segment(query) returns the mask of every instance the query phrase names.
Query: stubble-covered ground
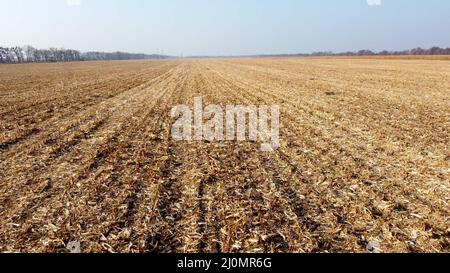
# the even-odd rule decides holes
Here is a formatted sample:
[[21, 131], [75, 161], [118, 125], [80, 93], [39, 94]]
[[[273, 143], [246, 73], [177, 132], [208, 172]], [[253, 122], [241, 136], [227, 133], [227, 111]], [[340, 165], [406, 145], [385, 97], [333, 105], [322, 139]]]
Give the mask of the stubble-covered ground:
[[[240, 59], [102, 62], [51, 64], [0, 65], [0, 252], [66, 252], [69, 242], [79, 242], [83, 252], [366, 252], [376, 246], [383, 252], [450, 252], [450, 63], [445, 60], [317, 58], [288, 58], [284, 59]], [[192, 105], [196, 96], [203, 96], [203, 104], [277, 105], [281, 107], [281, 149], [271, 153], [261, 152], [259, 144], [250, 142], [175, 142], [170, 136], [172, 122], [169, 111], [177, 104]]]

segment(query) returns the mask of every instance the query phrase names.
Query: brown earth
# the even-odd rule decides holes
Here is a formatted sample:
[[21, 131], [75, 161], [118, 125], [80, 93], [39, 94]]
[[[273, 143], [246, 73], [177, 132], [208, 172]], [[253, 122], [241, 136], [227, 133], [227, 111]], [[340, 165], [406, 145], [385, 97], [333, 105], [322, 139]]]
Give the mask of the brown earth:
[[[366, 252], [371, 245], [379, 245], [381, 252], [450, 252], [450, 63], [442, 60], [397, 60], [338, 58], [270, 58], [263, 59], [103, 62], [54, 64], [0, 65], [0, 252], [66, 252], [68, 242], [80, 242], [84, 252]], [[256, 142], [176, 142], [170, 138], [171, 123], [170, 110], [177, 104], [192, 105], [195, 96], [203, 96], [204, 104], [280, 105], [282, 110], [281, 149], [270, 153], [261, 152]]]

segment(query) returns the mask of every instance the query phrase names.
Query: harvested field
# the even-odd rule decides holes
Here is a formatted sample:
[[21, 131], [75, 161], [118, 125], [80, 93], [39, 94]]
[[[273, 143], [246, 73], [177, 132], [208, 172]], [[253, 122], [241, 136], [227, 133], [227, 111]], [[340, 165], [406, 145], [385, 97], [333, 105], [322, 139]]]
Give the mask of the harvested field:
[[[390, 252], [450, 252], [450, 62], [442, 60], [425, 60], [333, 58], [233, 59], [104, 62], [52, 64], [0, 65], [0, 252], [67, 252], [69, 242], [79, 242], [83, 252], [361, 252], [373, 251]], [[281, 148], [273, 152], [261, 152], [257, 143], [224, 141], [218, 142], [197, 141], [175, 142], [170, 135], [172, 120], [170, 110], [178, 104], [192, 105], [197, 96], [202, 96], [204, 104], [277, 105], [281, 107]]]

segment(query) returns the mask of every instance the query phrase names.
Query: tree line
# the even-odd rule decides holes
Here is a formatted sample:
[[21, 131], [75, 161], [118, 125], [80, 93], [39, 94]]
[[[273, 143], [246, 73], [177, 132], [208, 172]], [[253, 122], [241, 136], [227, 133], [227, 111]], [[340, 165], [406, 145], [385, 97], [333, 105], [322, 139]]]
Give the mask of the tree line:
[[[172, 57], [154, 54], [150, 55], [146, 54], [140, 54], [121, 52], [115, 52], [111, 53], [103, 52], [90, 52], [82, 53], [76, 50], [60, 48], [38, 49], [31, 46], [17, 47], [0, 47], [0, 63], [20, 63], [43, 62], [60, 62], [83, 61], [108, 60], [131, 60], [154, 59], [167, 59]], [[376, 52], [369, 50], [362, 50], [355, 52], [344, 52], [340, 53], [326, 52], [316, 52], [309, 54], [302, 54], [266, 55], [260, 55], [263, 56], [378, 56], [427, 55], [450, 55], [450, 48], [433, 47], [428, 49], [423, 49], [419, 47], [410, 50], [396, 51], [385, 51]]]
[[[369, 50], [362, 50], [354, 52], [352, 51], [337, 53], [330, 51], [325, 51], [309, 53], [289, 54], [280, 54], [258, 55], [249, 55], [237, 56], [240, 57], [292, 57], [297, 56], [301, 57], [316, 56], [398, 56], [421, 55], [450, 55], [450, 48], [446, 48], [434, 47], [427, 49], [423, 49], [419, 47], [410, 50], [396, 51], [389, 51], [385, 50], [376, 52]], [[207, 55], [202, 57], [208, 57]], [[236, 57], [234, 56], [228, 56], [231, 57]]]
[[58, 48], [38, 49], [31, 46], [17, 47], [0, 47], [0, 63], [22, 63], [45, 62], [62, 62], [83, 61], [106, 60], [127, 60], [150, 59], [163, 59], [170, 58], [167, 56], [160, 55], [134, 54], [135, 53], [117, 52], [110, 53], [102, 52], [90, 52], [82, 53], [79, 51], [71, 49]]
[[370, 50], [362, 50], [355, 52], [350, 52], [352, 51], [339, 53], [327, 52], [315, 52], [311, 54], [297, 54], [304, 56], [378, 56], [396, 56], [419, 55], [450, 55], [450, 48], [446, 48], [434, 47], [428, 49], [424, 49], [419, 47], [410, 50], [396, 51], [390, 51], [384, 50], [379, 52], [375, 52]]

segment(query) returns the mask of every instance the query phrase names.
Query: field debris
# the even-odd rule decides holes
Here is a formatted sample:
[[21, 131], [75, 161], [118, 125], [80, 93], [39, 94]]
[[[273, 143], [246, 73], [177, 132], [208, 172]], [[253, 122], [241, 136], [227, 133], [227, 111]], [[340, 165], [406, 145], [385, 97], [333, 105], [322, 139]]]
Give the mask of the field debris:
[[[357, 252], [450, 252], [450, 111], [450, 64], [444, 61], [364, 58], [251, 58], [232, 59], [59, 63], [48, 64], [0, 65], [0, 252], [145, 253], [196, 252], [214, 253]], [[251, 141], [175, 141], [169, 134], [174, 121], [169, 112], [176, 105], [191, 104], [195, 97], [203, 97], [203, 105], [279, 105], [281, 113], [280, 147], [263, 152], [259, 144]]]

